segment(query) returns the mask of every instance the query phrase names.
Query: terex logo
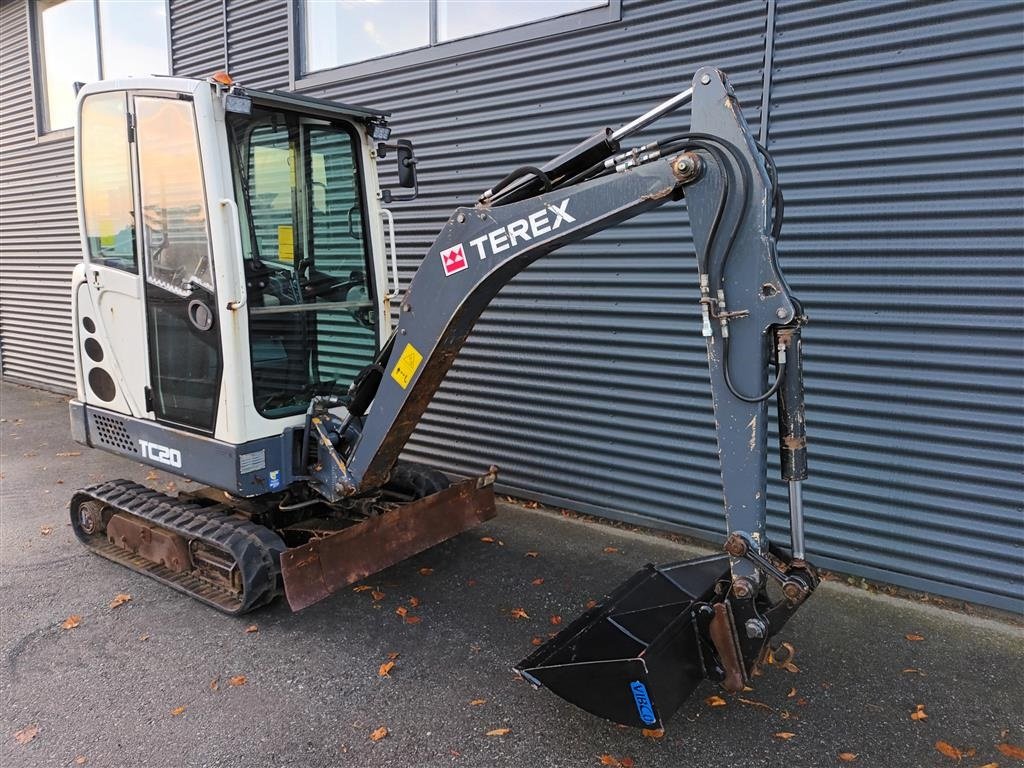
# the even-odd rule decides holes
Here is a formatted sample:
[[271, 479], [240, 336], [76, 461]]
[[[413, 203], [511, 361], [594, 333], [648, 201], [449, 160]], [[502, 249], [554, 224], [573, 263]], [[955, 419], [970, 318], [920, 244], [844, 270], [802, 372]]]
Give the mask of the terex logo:
[[468, 264], [464, 252], [462, 244], [460, 244], [451, 248], [443, 250], [440, 255], [446, 277], [468, 268]]
[[144, 456], [154, 461], [168, 465], [177, 468], [181, 468], [182, 464], [182, 458], [179, 450], [174, 449], [140, 439], [139, 444]]
[[[544, 209], [469, 241], [469, 245], [475, 249], [480, 259], [486, 259], [488, 255], [495, 255], [517, 246], [521, 242], [528, 242], [559, 228], [563, 222], [572, 223], [576, 220], [567, 210], [570, 199], [568, 198], [558, 205], [546, 204]], [[446, 277], [467, 268], [466, 257], [461, 243], [440, 253]]]

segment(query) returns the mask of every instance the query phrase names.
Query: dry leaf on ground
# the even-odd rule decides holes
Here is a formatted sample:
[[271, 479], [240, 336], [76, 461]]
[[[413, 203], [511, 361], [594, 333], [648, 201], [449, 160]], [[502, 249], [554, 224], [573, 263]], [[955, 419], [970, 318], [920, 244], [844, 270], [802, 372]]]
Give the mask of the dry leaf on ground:
[[642, 736], [656, 740], [664, 737], [665, 733], [664, 729], [650, 729], [644, 728], [641, 732]]
[[979, 767], [980, 768], [999, 768], [999, 764], [994, 762], [991, 762], [986, 764]]
[[374, 742], [379, 741], [389, 735], [389, 731], [385, 726], [381, 726], [375, 730], [370, 734], [370, 740]]
[[794, 698], [797, 694], [797, 689], [793, 686], [788, 693], [786, 698]]
[[79, 626], [81, 622], [81, 615], [71, 615], [61, 624], [61, 628], [65, 630], [73, 629]]
[[607, 554], [617, 553], [619, 551], [617, 547], [607, 546], [603, 548], [603, 552]]
[[487, 731], [485, 735], [490, 737], [507, 735], [512, 730], [509, 728], [498, 728]]
[[109, 608], [115, 609], [132, 600], [132, 596], [127, 593], [118, 593], [109, 604]]
[[526, 611], [522, 608], [515, 608], [511, 610], [510, 614], [513, 618], [520, 619], [528, 619], [530, 618]]
[[543, 639], [539, 636], [533, 636], [531, 639], [531, 644], [535, 646], [539, 646], [543, 644]]
[[915, 707], [915, 711], [910, 714], [910, 719], [916, 721], [926, 720], [929, 717], [925, 711], [925, 704], [917, 704]]
[[257, 633], [259, 629], [258, 625], [254, 624], [247, 626], [244, 632], [248, 634]]
[[232, 677], [228, 681], [229, 685], [233, 687], [239, 687], [245, 685], [247, 682], [247, 677], [244, 675], [237, 675]]
[[481, 542], [490, 544], [491, 543], [495, 543], [495, 539], [494, 538], [489, 536], [479, 538]]
[[400, 652], [394, 651], [387, 653], [387, 659], [392, 661], [398, 659], [400, 656]]
[[413, 624], [413, 625], [421, 623], [421, 618], [417, 616], [405, 616], [405, 624]]
[[375, 590], [370, 593], [372, 598], [375, 602], [382, 600], [386, 596], [385, 593]]
[[52, 526], [46, 525], [40, 526], [40, 531], [41, 535], [46, 536], [50, 535], [53, 530]]
[[418, 607], [421, 603], [420, 599], [414, 596], [409, 598], [408, 602], [410, 606], [414, 607]]
[[170, 710], [171, 717], [176, 717], [182, 715], [186, 710], [186, 706], [180, 706], [174, 708]]
[[964, 756], [961, 750], [946, 742], [941, 740], [940, 740], [935, 743], [935, 749], [944, 755], [958, 761]]
[[353, 587], [353, 591], [358, 593], [370, 590], [372, 590], [372, 586], [368, 585], [358, 585], [360, 586]]
[[404, 606], [398, 606], [395, 611], [397, 615], [404, 617], [408, 614], [408, 609]]
[[905, 639], [913, 642], [922, 641], [925, 639], [922, 635], [914, 633], [909, 633], [905, 635]]
[[562, 624], [562, 617], [559, 615], [554, 615], [550, 617], [550, 623], [556, 626]]
[[149, 634], [143, 634], [139, 636], [139, 641], [141, 642], [145, 642], [149, 640], [150, 636]]
[[395, 666], [395, 661], [388, 661], [380, 665], [379, 670], [379, 677], [390, 677], [390, 672]]
[[790, 732], [778, 732], [772, 735], [775, 737], [784, 740], [788, 740], [793, 738], [797, 734]]
[[87, 763], [87, 758], [83, 755], [78, 755], [74, 760], [75, 765], [83, 765]]
[[525, 554], [526, 557], [535, 558], [539, 557], [539, 552], [535, 551], [527, 551]]
[[74, 457], [81, 456], [81, 451], [67, 451], [65, 452], [57, 452], [56, 455], [58, 457]]
[[839, 753], [838, 758], [843, 762], [851, 762], [855, 761], [858, 757], [856, 753], [846, 752], [842, 752], [844, 753]]
[[1024, 761], [1024, 748], [1010, 743], [1001, 743], [996, 745], [997, 750], [1003, 754], [1009, 757]]
[[741, 697], [737, 697], [737, 701], [743, 704], [756, 707], [761, 708], [774, 712], [774, 708], [765, 703]]
[[585, 608], [589, 610], [590, 609], [595, 608], [598, 604], [596, 600], [590, 600], [585, 604]]
[[711, 695], [705, 699], [705, 703], [710, 707], [721, 707], [727, 705], [727, 701], [720, 696], [716, 695]]
[[536, 578], [531, 581], [531, 584], [535, 586], [539, 586], [543, 584], [544, 582], [544, 578]]
[[219, 691], [219, 677], [216, 677], [210, 681], [209, 687], [211, 691]]
[[478, 706], [482, 705], [486, 703], [486, 699], [475, 699], [471, 701], [468, 703], [472, 706]]
[[39, 728], [38, 725], [32, 724], [21, 729], [14, 734], [14, 739], [20, 744], [26, 744], [36, 738], [39, 732]]
[[926, 673], [924, 671], [918, 668], [904, 668], [901, 673], [915, 673], [925, 677]]
[[419, 569], [420, 575], [425, 576], [432, 575], [434, 569], [427, 567], [423, 567]]

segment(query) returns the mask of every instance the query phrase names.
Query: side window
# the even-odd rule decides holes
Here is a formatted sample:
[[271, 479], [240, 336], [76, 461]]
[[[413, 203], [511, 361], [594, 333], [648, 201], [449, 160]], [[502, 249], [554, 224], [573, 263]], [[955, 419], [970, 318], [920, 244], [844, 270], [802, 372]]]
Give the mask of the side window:
[[89, 261], [137, 274], [136, 233], [127, 116], [127, 95], [123, 92], [108, 92], [89, 96], [83, 100], [80, 141], [83, 206]]
[[179, 296], [187, 296], [198, 286], [213, 292], [214, 286], [210, 257], [201, 166], [192, 105], [189, 101], [152, 97], [136, 97], [135, 102], [143, 231], [146, 259], [146, 275], [149, 282]]

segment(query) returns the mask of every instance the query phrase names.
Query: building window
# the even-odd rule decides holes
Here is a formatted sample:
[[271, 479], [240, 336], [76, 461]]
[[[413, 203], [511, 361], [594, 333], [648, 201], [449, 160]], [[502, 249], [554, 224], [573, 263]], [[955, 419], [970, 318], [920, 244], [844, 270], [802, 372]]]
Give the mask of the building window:
[[40, 125], [43, 132], [71, 127], [74, 123], [75, 98], [74, 83], [138, 75], [169, 75], [167, 0], [35, 0], [36, 47], [38, 64], [39, 100], [42, 107]]
[[[537, 23], [590, 10], [609, 7], [611, 0], [305, 0], [303, 7], [304, 46], [302, 68], [306, 74], [388, 56], [402, 52], [439, 46], [456, 40]], [[538, 27], [538, 36], [546, 33], [542, 22]]]

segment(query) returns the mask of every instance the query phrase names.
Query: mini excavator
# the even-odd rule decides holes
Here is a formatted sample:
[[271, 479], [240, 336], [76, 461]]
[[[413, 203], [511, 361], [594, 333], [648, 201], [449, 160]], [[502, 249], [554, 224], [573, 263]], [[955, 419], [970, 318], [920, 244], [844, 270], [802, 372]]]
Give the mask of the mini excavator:
[[[784, 203], [772, 157], [752, 138], [728, 79], [715, 68], [702, 68], [688, 88], [620, 128], [602, 130], [543, 165], [518, 167], [448, 218], [404, 292], [400, 290], [391, 203], [417, 194], [417, 161], [411, 142], [392, 139], [388, 113], [292, 93], [247, 89], [222, 72], [207, 80], [155, 77], [97, 82], [79, 88], [75, 142], [79, 220], [84, 258], [73, 274], [73, 317], [78, 391], [69, 408], [75, 440], [195, 481], [204, 487], [172, 496], [124, 479], [76, 491], [69, 506], [73, 531], [85, 547], [227, 613], [241, 615], [283, 595], [294, 611], [494, 516], [496, 468], [454, 483], [438, 470], [398, 458], [482, 311], [511, 278], [544, 254], [647, 211], [685, 198], [696, 249], [701, 332], [706, 341], [723, 484], [727, 537], [720, 555], [643, 569], [514, 668], [527, 679], [602, 717], [636, 727], [658, 728], [705, 678], [740, 691], [784, 624], [819, 581], [804, 553], [801, 484], [807, 474], [800, 335], [806, 318], [779, 270], [776, 251]], [[777, 402], [782, 476], [789, 486], [791, 547], [788, 552], [766, 536], [768, 404]], [[624, 146], [625, 139], [689, 102], [691, 131], [641, 146]], [[391, 157], [397, 162], [396, 189], [381, 188], [376, 168]]]

